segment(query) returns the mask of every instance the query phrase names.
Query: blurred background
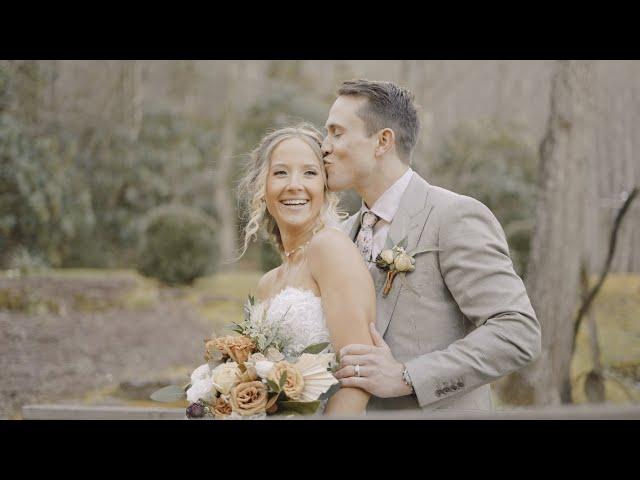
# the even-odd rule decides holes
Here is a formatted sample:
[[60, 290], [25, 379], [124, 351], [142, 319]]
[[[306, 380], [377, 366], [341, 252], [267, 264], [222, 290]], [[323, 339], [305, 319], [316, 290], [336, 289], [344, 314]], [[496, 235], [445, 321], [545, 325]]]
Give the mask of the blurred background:
[[[203, 362], [203, 340], [213, 334], [226, 334], [225, 325], [240, 318], [246, 294], [253, 293], [259, 276], [281, 262], [269, 244], [259, 240], [239, 262], [225, 262], [237, 255], [242, 226], [235, 188], [250, 151], [266, 131], [305, 120], [322, 128], [339, 84], [355, 77], [394, 81], [414, 91], [423, 124], [412, 167], [429, 182], [479, 199], [493, 211], [505, 230], [516, 270], [524, 279], [543, 328], [543, 355], [534, 365], [492, 384], [497, 409], [572, 403], [636, 403], [640, 398], [640, 206], [633, 189], [640, 185], [640, 61], [36, 61], [0, 60], [0, 418], [20, 418], [20, 406], [30, 403], [69, 403], [149, 406], [148, 393], [171, 382], [186, 383], [189, 373]], [[361, 203], [352, 191], [342, 195], [342, 209], [353, 213]]]

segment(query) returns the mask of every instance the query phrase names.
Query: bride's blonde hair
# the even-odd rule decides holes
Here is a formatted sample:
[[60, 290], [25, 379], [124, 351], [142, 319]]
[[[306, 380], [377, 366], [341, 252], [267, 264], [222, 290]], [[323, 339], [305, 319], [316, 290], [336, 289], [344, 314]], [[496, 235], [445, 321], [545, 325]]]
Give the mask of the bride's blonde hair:
[[[281, 236], [277, 223], [268, 211], [266, 205], [266, 188], [267, 178], [272, 152], [278, 144], [287, 139], [297, 138], [308, 144], [315, 154], [321, 166], [323, 165], [323, 156], [321, 151], [322, 135], [314, 126], [308, 123], [303, 123], [298, 125], [279, 129], [266, 134], [252, 152], [245, 168], [245, 173], [239, 184], [239, 199], [241, 203], [241, 211], [246, 223], [244, 230], [244, 243], [242, 251], [238, 258], [243, 256], [251, 242], [256, 240], [260, 229], [266, 234], [267, 238], [278, 250], [282, 256], [284, 252]], [[338, 211], [339, 198], [337, 194], [328, 190], [325, 168], [321, 168], [324, 184], [325, 200], [319, 216], [320, 225], [316, 231], [326, 226], [334, 226], [349, 214]]]

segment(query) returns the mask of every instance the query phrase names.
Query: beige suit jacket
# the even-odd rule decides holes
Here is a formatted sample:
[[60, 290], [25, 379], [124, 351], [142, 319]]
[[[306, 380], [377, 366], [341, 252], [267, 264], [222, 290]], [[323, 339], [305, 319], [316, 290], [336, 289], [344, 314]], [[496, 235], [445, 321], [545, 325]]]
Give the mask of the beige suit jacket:
[[[452, 408], [463, 410], [492, 410], [489, 383], [528, 364], [539, 355], [541, 348], [540, 326], [522, 281], [513, 269], [504, 232], [499, 223], [487, 207], [477, 200], [431, 185], [415, 172], [401, 200], [400, 207], [391, 224], [388, 235], [395, 245], [406, 235], [408, 239], [407, 251], [420, 247], [434, 247], [441, 251], [416, 255], [415, 271], [397, 276], [387, 297], [383, 297], [382, 292], [386, 274], [375, 267], [373, 274], [377, 295], [377, 312], [376, 325], [397, 360], [405, 363], [415, 389], [415, 395], [387, 399], [372, 397], [367, 410]], [[342, 228], [354, 241], [359, 229], [359, 212], [344, 221]]]

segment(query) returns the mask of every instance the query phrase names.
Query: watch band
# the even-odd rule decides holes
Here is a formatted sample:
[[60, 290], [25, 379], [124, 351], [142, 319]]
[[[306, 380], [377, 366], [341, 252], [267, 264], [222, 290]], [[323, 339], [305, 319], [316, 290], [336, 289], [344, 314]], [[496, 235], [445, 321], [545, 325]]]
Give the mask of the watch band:
[[407, 386], [411, 387], [412, 392], [413, 394], [414, 390], [413, 384], [409, 375], [408, 370], [405, 365], [403, 372], [402, 373], [402, 379]]

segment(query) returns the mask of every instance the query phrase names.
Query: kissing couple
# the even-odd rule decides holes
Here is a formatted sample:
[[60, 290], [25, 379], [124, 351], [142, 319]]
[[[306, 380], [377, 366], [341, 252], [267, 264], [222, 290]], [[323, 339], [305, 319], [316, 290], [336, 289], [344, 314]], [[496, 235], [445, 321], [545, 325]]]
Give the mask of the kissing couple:
[[[491, 410], [490, 383], [534, 361], [541, 352], [541, 329], [521, 278], [514, 271], [504, 231], [492, 212], [481, 201], [432, 185], [409, 167], [421, 125], [412, 93], [391, 82], [358, 80], [343, 82], [327, 115], [325, 136], [309, 123], [268, 132], [253, 152], [240, 186], [248, 217], [244, 233], [243, 254], [262, 229], [282, 256], [282, 264], [262, 276], [255, 291], [269, 321], [281, 321], [292, 339], [288, 353], [294, 355], [309, 345], [329, 341], [329, 351], [339, 353], [340, 366], [336, 374], [341, 386], [324, 404], [323, 415], [360, 415], [367, 411], [423, 409]], [[354, 189], [363, 201], [359, 211], [351, 216], [339, 212], [337, 191]]]

